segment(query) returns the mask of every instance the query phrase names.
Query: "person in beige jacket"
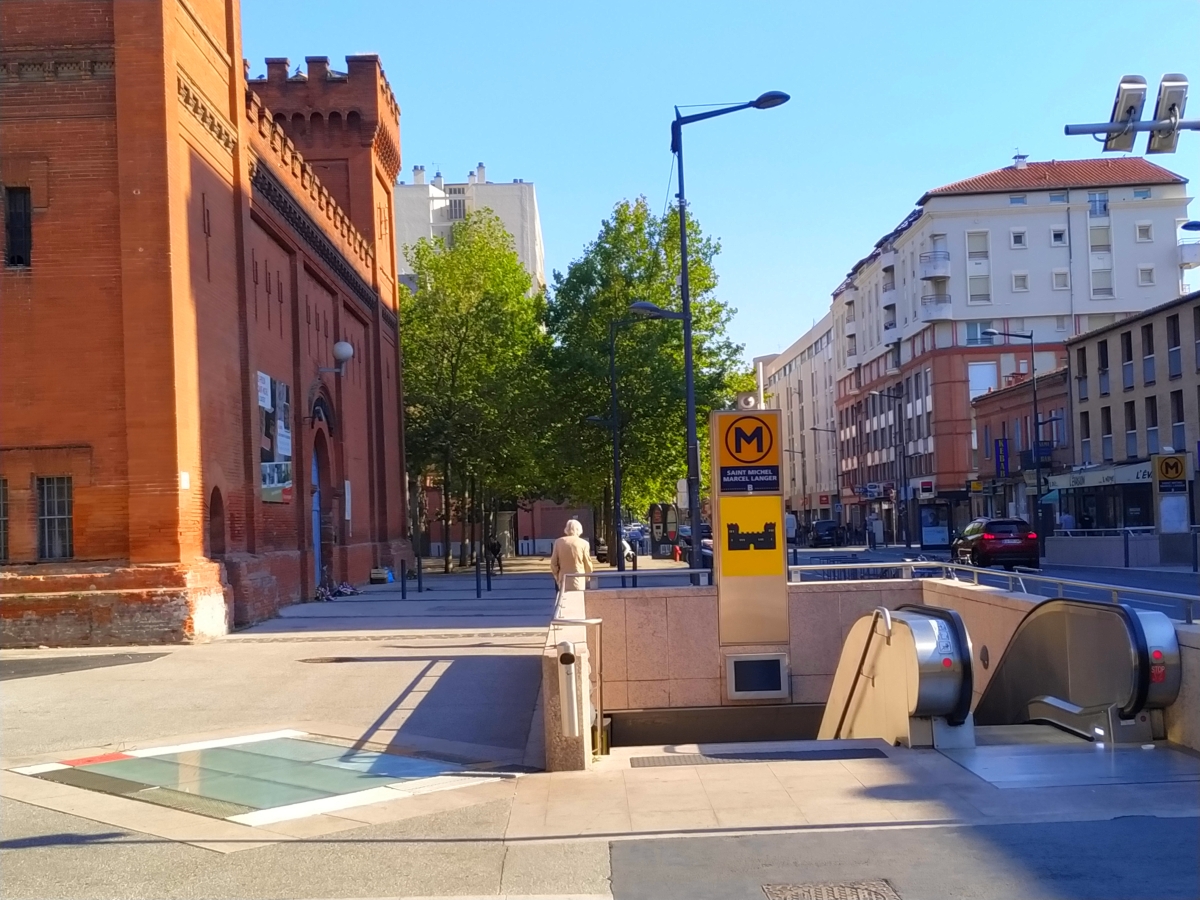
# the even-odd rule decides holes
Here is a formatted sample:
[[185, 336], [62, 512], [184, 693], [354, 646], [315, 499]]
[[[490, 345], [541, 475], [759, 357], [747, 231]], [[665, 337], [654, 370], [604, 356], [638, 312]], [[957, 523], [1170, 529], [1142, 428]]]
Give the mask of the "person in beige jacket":
[[563, 536], [556, 540], [553, 546], [550, 562], [551, 571], [557, 585], [561, 585], [563, 590], [584, 590], [586, 586], [586, 576], [595, 570], [591, 561], [589, 541], [581, 537], [583, 525], [576, 519], [571, 519], [566, 524]]

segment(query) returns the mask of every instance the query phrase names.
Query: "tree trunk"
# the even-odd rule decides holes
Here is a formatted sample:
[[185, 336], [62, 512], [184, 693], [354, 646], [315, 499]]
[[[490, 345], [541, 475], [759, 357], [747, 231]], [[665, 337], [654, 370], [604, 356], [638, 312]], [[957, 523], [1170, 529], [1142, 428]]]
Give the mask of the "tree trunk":
[[443, 525], [443, 552], [444, 572], [449, 574], [451, 567], [451, 529], [450, 470], [450, 454], [448, 450], [444, 454], [442, 477]]

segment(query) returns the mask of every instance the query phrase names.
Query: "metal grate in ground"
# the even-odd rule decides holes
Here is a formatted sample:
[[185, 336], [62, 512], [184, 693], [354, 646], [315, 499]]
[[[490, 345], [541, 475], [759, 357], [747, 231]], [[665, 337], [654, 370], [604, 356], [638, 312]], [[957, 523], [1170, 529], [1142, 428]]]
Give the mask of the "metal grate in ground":
[[887, 881], [862, 881], [855, 882], [762, 885], [762, 889], [768, 900], [903, 900]]
[[682, 754], [636, 757], [630, 758], [630, 766], [634, 768], [668, 766], [687, 766], [770, 761], [819, 761], [879, 758], [887, 758], [886, 753], [874, 748], [846, 748], [799, 751], [750, 751], [737, 753], [707, 754]]

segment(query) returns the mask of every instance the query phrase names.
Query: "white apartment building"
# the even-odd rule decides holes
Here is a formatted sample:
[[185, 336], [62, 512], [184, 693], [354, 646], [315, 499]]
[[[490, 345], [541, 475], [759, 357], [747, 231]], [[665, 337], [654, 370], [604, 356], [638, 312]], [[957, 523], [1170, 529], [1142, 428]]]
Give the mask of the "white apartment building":
[[546, 284], [544, 253], [535, 187], [533, 183], [515, 179], [510, 183], [487, 182], [484, 164], [480, 162], [463, 183], [446, 183], [440, 171], [436, 173], [431, 182], [425, 182], [425, 166], [414, 166], [411, 185], [402, 181], [395, 189], [395, 226], [401, 279], [412, 274], [403, 255], [403, 248], [423, 238], [441, 237], [448, 238], [453, 224], [471, 211], [489, 209], [498, 217], [512, 236], [517, 253], [533, 280], [535, 290]]
[[834, 518], [837, 502], [837, 452], [835, 436], [835, 368], [831, 317], [829, 313], [782, 353], [755, 360], [761, 367], [765, 406], [783, 411], [783, 466], [785, 503], [803, 525], [820, 518]]
[[[993, 461], [975, 433], [971, 399], [1029, 372], [1029, 341], [985, 335], [986, 330], [1034, 334], [1037, 371], [1044, 373], [1065, 364], [1064, 341], [1174, 299], [1189, 289], [1184, 281], [1196, 247], [1180, 238], [1178, 227], [1188, 219], [1187, 180], [1140, 157], [1034, 162], [1017, 155], [1013, 165], [929, 191], [918, 200], [917, 208], [858, 261], [835, 292], [824, 329], [831, 334], [831, 374], [834, 384], [835, 474], [823, 479], [804, 469], [793, 506], [802, 510], [805, 480], [830, 490], [835, 511], [842, 503], [841, 521], [859, 527], [873, 511], [885, 522], [888, 540], [908, 538], [931, 547], [970, 515], [970, 486]], [[815, 342], [811, 331], [783, 353], [768, 359], [761, 375], [772, 406], [806, 416], [802, 432], [807, 443], [813, 439], [811, 414], [795, 385], [801, 354]], [[1025, 449], [1034, 436], [1023, 435]]]

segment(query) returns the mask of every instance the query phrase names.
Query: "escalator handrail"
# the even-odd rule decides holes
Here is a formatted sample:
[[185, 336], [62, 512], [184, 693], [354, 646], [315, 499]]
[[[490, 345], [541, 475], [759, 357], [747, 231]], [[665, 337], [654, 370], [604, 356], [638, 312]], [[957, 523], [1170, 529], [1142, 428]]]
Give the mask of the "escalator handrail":
[[892, 631], [892, 624], [890, 612], [887, 608], [880, 606], [873, 611], [869, 631], [850, 687], [834, 733], [834, 739], [839, 739], [851, 706], [857, 686], [863, 674], [862, 670], [869, 652], [875, 633], [875, 624], [882, 615], [885, 622], [886, 639], [890, 644]]
[[[1015, 629], [1004, 652], [994, 668], [997, 673], [1001, 670], [1008, 654], [1025, 625], [1042, 608], [1051, 604], [1073, 605], [1089, 608], [1114, 611], [1124, 623], [1136, 656], [1136, 681], [1129, 700], [1118, 712], [1121, 719], [1132, 719], [1143, 709], [1148, 696], [1150, 679], [1150, 654], [1144, 630], [1136, 612], [1124, 602], [1115, 603], [1079, 598], [1049, 598], [1039, 603], [1027, 612]], [[980, 706], [986, 700], [988, 692], [996, 680], [992, 679], [980, 698]]]
[[973, 697], [973, 664], [971, 647], [967, 631], [960, 614], [955, 610], [946, 608], [909, 604], [898, 606], [897, 610], [909, 610], [944, 621], [950, 626], [959, 649], [962, 662], [962, 676], [958, 698], [952, 711], [946, 715], [946, 722], [953, 726], [963, 725], [970, 713]]

